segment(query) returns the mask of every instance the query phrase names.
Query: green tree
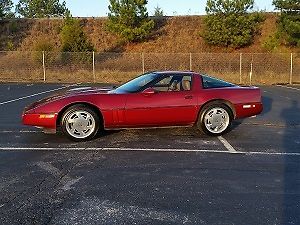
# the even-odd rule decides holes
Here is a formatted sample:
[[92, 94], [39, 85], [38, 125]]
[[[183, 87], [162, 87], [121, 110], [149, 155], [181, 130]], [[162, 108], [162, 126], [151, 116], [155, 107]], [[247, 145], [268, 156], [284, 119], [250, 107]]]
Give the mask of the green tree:
[[20, 0], [16, 7], [16, 12], [22, 16], [26, 18], [39, 18], [54, 17], [58, 17], [67, 15], [70, 11], [67, 9], [65, 1], [64, 0], [61, 4], [58, 0]]
[[65, 19], [64, 25], [60, 33], [62, 45], [62, 51], [67, 52], [90, 52], [94, 51], [94, 48], [92, 44], [88, 39], [85, 33], [84, 32], [83, 28], [80, 23], [80, 21], [69, 16]]
[[119, 35], [126, 41], [132, 42], [137, 41], [141, 41], [148, 37], [155, 25], [153, 20], [149, 19], [146, 6], [147, 4], [147, 0], [110, 0], [108, 19], [107, 26], [108, 30]]
[[206, 11], [208, 15], [205, 19], [205, 28], [204, 32], [202, 36], [208, 44], [218, 46], [240, 48], [251, 44], [258, 29], [258, 24], [263, 21], [263, 16], [258, 13], [250, 12], [254, 6], [254, 0], [208, 0], [207, 2]]
[[162, 9], [162, 7], [161, 9], [158, 5], [157, 7], [155, 7], [153, 16], [158, 17], [163, 17], [164, 15], [164, 11]]
[[0, 19], [9, 18], [10, 18], [14, 17], [14, 13], [11, 11], [13, 7], [13, 2], [10, 0], [0, 0]]
[[279, 33], [282, 39], [284, 39], [288, 45], [300, 47], [300, 1], [298, 0], [274, 0], [273, 3], [276, 8], [277, 9], [281, 11], [278, 22], [279, 24]]

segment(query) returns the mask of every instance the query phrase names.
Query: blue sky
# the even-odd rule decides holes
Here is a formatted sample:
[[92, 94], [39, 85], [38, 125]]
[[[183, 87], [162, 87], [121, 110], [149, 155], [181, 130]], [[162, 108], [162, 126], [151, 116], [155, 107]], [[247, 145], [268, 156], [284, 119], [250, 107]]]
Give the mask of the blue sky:
[[[148, 10], [150, 15], [152, 15], [155, 7], [158, 6], [162, 8], [166, 15], [201, 15], [205, 14], [205, 10], [206, 0], [148, 0]], [[71, 11], [72, 15], [77, 17], [106, 16], [108, 11], [109, 0], [66, 0], [67, 6]], [[263, 10], [272, 11], [274, 7], [272, 5], [272, 0], [256, 0], [256, 9]], [[16, 0], [14, 0], [14, 2], [19, 2]]]

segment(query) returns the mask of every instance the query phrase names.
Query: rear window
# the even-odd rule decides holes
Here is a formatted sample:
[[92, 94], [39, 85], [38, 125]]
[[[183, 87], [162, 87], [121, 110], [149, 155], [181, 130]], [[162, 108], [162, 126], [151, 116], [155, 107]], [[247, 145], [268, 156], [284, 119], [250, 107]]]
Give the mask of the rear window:
[[216, 78], [211, 77], [206, 75], [202, 75], [203, 88], [206, 89], [216, 88], [231, 87], [235, 86], [234, 84], [227, 82], [224, 81]]

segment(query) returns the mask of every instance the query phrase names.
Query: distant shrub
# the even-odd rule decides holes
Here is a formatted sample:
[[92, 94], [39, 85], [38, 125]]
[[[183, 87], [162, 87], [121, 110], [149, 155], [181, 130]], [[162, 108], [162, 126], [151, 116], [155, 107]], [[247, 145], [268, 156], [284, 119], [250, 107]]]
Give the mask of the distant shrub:
[[19, 29], [18, 26], [17, 22], [15, 21], [11, 21], [9, 24], [9, 32], [13, 34], [13, 33], [17, 33], [18, 29]]
[[12, 12], [13, 5], [13, 1], [11, 0], [0, 0], [0, 19], [12, 18], [16, 15]]
[[117, 34], [123, 39], [128, 42], [132, 42], [143, 41], [149, 36], [155, 25], [154, 21], [149, 18], [146, 6], [148, 2], [145, 0], [126, 0], [128, 1], [120, 0], [110, 0], [108, 19], [107, 26], [108, 30], [113, 33]]
[[62, 51], [65, 52], [91, 52], [95, 50], [93, 45], [88, 39], [81, 25], [79, 20], [69, 17], [67, 17], [64, 22], [64, 24], [62, 28], [60, 33], [62, 45]]
[[53, 52], [54, 48], [54, 45], [49, 39], [43, 38], [39, 40], [38, 40], [34, 46], [33, 58], [35, 62], [42, 63], [43, 61], [43, 51], [45, 56], [45, 61], [48, 62], [53, 62], [55, 59]]
[[289, 15], [288, 13], [283, 13], [280, 17], [278, 21], [279, 27], [279, 32], [281, 33], [281, 37], [284, 41], [284, 45], [285, 44], [289, 46], [300, 47], [300, 13], [297, 17], [293, 15]]
[[158, 6], [156, 6], [154, 10], [154, 12], [153, 16], [158, 17], [164, 17], [164, 11], [162, 10], [163, 9]]
[[204, 32], [202, 36], [208, 44], [217, 46], [239, 48], [244, 47], [249, 45], [253, 42], [255, 34], [258, 32], [258, 27], [259, 23], [265, 20], [264, 16], [260, 13], [248, 13], [253, 8], [254, 4], [254, 0], [208, 0], [207, 3], [206, 11], [208, 15], [205, 19], [205, 28]]
[[280, 34], [276, 33], [276, 34], [270, 36], [266, 39], [262, 45], [262, 47], [271, 52], [277, 49], [280, 45]]
[[300, 13], [299, 0], [273, 0], [273, 3], [276, 8], [277, 9], [281, 11], [278, 21], [279, 27], [278, 31], [281, 35], [281, 39], [284, 40], [285, 44], [291, 46], [295, 46], [300, 47]]
[[66, 6], [66, 2], [65, 1], [61, 2], [58, 0], [19, 0], [17, 5], [16, 6], [16, 12], [23, 17], [28, 18], [44, 18], [55, 17], [59, 17], [67, 15], [69, 11]]
[[6, 43], [6, 50], [9, 51], [14, 51], [15, 50], [15, 46], [13, 42], [10, 40]]
[[48, 52], [53, 51], [54, 47], [54, 44], [49, 41], [51, 40], [45, 39], [42, 39], [38, 40], [34, 46], [34, 51], [35, 51], [44, 52], [42, 51]]

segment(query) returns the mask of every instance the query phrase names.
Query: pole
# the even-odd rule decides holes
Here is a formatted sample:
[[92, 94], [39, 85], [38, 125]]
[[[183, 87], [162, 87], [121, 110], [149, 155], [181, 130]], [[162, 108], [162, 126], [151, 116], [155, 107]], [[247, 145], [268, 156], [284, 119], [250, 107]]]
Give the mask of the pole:
[[144, 74], [145, 72], [145, 62], [144, 53], [141, 54], [142, 60], [142, 70]]
[[43, 70], [43, 79], [45, 83], [46, 81], [46, 73], [45, 58], [45, 51], [42, 52], [42, 56]]
[[192, 53], [190, 53], [190, 71], [192, 71], [192, 65], [193, 67], [192, 62]]
[[293, 53], [291, 53], [291, 62], [290, 75], [290, 79], [289, 82], [291, 86], [293, 83]]
[[240, 84], [242, 84], [242, 53], [240, 53]]
[[92, 54], [93, 56], [93, 80], [95, 84], [96, 82], [95, 69], [95, 54], [94, 50]]
[[249, 76], [250, 74], [250, 87], [252, 85], [252, 81], [253, 71], [253, 55], [252, 53], [251, 67], [250, 72]]

